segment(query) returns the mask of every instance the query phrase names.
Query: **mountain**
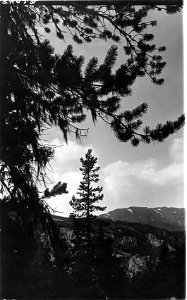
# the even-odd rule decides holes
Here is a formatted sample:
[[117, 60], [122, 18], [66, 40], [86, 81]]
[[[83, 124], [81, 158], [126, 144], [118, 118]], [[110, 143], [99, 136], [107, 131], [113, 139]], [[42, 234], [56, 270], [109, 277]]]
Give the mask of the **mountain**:
[[184, 231], [185, 229], [185, 212], [184, 208], [164, 207], [149, 208], [147, 207], [137, 207], [133, 206], [133, 207], [117, 209], [104, 214], [102, 214], [98, 217], [104, 219], [109, 219], [115, 221], [121, 221], [137, 223], [150, 225], [159, 228], [171, 231]]

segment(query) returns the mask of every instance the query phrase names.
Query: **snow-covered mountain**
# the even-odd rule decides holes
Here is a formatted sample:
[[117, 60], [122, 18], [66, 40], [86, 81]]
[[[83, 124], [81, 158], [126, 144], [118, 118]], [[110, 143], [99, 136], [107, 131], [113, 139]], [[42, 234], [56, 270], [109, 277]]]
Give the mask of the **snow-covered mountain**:
[[154, 226], [155, 227], [164, 229], [172, 231], [176, 231], [185, 230], [185, 212], [184, 208], [164, 207], [149, 208], [147, 207], [137, 207], [133, 206], [133, 207], [126, 208], [116, 209], [107, 213], [103, 214], [100, 215], [99, 218], [110, 219], [114, 221], [121, 221], [137, 223], [145, 224]]

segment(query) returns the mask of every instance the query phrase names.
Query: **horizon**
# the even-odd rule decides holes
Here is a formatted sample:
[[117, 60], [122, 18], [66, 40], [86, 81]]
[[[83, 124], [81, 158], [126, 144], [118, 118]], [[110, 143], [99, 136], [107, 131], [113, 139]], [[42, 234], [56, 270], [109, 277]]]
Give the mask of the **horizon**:
[[[167, 208], [171, 209], [169, 208], [178, 209], [184, 209], [185, 211], [185, 207], [174, 207], [160, 206], [154, 207], [138, 206], [128, 206], [130, 207], [126, 207], [116, 208], [111, 211], [105, 212], [105, 211], [101, 213], [98, 215], [93, 215], [97, 217], [98, 216], [110, 213], [111, 212], [116, 210], [135, 208], [146, 208], [150, 209], [163, 208]], [[66, 216], [60, 215], [56, 213], [53, 214], [52, 212], [52, 216], [60, 217], [65, 218], [70, 218], [70, 216]]]

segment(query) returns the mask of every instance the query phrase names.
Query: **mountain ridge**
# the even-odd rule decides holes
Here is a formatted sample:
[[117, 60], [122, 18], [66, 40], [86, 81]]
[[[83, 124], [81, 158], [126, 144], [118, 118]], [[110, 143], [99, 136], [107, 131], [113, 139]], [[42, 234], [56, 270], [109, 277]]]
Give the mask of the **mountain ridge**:
[[150, 225], [154, 227], [171, 231], [185, 231], [185, 209], [183, 208], [169, 207], [163, 206], [151, 208], [149, 207], [131, 206], [127, 208], [118, 208], [107, 213], [99, 215], [98, 218], [103, 219], [109, 219], [115, 221], [121, 221], [138, 223]]

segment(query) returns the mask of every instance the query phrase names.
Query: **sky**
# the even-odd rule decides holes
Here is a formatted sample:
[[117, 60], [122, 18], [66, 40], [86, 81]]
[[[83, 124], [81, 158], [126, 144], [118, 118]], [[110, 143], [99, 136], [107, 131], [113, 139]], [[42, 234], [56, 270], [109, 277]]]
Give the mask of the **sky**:
[[[184, 142], [182, 130], [169, 137], [166, 141], [149, 145], [141, 144], [136, 148], [127, 143], [120, 142], [114, 135], [110, 128], [100, 120], [93, 124], [89, 114], [86, 123], [80, 126], [89, 127], [89, 132], [87, 138], [83, 138], [81, 142], [77, 141], [73, 135], [68, 138], [68, 145], [64, 142], [63, 135], [58, 128], [53, 128], [48, 131], [45, 137], [51, 145], [56, 145], [54, 160], [50, 162], [51, 167], [47, 174], [51, 180], [49, 188], [59, 181], [67, 183], [68, 194], [64, 194], [50, 199], [48, 202], [52, 208], [61, 212], [57, 214], [67, 217], [73, 211], [69, 204], [72, 196], [76, 194], [82, 175], [79, 169], [81, 167], [80, 158], [85, 156], [85, 154], [89, 148], [93, 149], [93, 155], [97, 157], [100, 168], [99, 174], [100, 178], [99, 185], [103, 186], [104, 200], [99, 204], [107, 207], [106, 212], [110, 211], [117, 208], [123, 208], [131, 206], [146, 206], [150, 207], [165, 206], [184, 207], [183, 184], [183, 144]], [[153, 128], [158, 123], [163, 123], [169, 120], [173, 121], [184, 111], [183, 90], [183, 43], [182, 20], [182, 13], [178, 13], [174, 15], [168, 15], [164, 12], [152, 12], [147, 18], [158, 20], [158, 25], [154, 29], [155, 39], [155, 43], [161, 46], [165, 45], [167, 49], [165, 53], [162, 54], [167, 64], [162, 74], [165, 80], [164, 85], [160, 86], [154, 85], [149, 78], [138, 79], [132, 87], [132, 95], [124, 99], [123, 106], [124, 109], [131, 109], [144, 102], [148, 103], [148, 111], [143, 120], [143, 126], [148, 125]], [[73, 44], [74, 51], [77, 55], [81, 55], [85, 56], [85, 64], [93, 56], [97, 56], [102, 63], [107, 51], [113, 43], [98, 40], [89, 44], [77, 45]], [[57, 40], [55, 35], [51, 35], [50, 39], [57, 53], [62, 54], [70, 42], [67, 38], [65, 41]], [[118, 53], [117, 66], [124, 62], [125, 57], [122, 49], [122, 45], [118, 44]]]

